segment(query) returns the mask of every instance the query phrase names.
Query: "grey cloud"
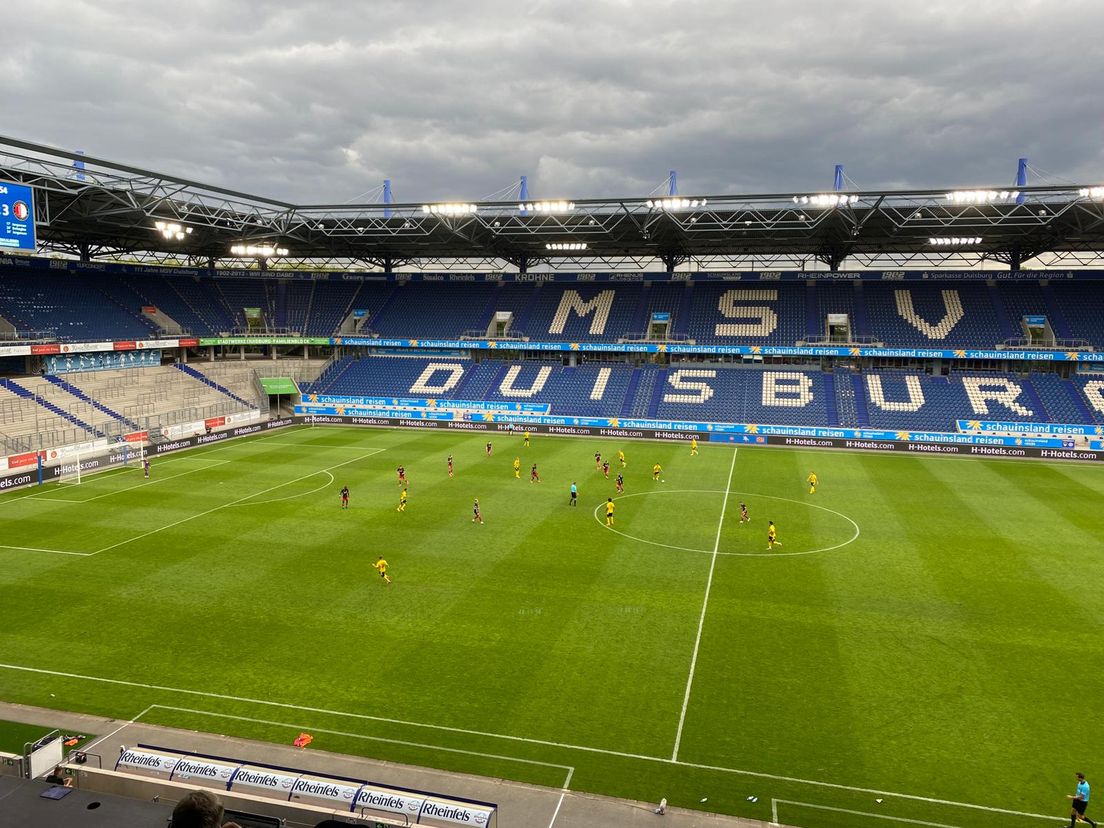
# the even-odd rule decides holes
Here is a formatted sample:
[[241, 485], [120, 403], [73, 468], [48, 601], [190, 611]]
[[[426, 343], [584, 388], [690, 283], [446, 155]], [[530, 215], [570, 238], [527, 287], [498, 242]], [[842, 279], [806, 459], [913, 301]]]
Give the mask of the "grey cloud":
[[1019, 155], [1060, 177], [1093, 184], [1104, 178], [1097, 131], [1100, 118], [1098, 31], [1104, 30], [1104, 6], [1093, 2], [774, 2], [464, 2], [129, 2], [16, 1], [0, 12], [0, 24], [17, 15], [20, 35], [0, 65], [7, 84], [0, 92], [7, 133], [264, 195], [306, 202], [341, 202], [392, 178], [398, 199], [482, 198], [528, 173], [535, 196], [645, 195], [674, 167], [684, 193], [810, 190], [827, 187], [837, 161], [861, 187], [929, 187], [1011, 182]]

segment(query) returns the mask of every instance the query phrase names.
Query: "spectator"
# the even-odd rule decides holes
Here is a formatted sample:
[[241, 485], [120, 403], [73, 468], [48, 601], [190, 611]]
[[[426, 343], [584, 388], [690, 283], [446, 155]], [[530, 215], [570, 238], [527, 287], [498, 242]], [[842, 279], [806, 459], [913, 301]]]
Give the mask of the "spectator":
[[54, 769], [45, 779], [49, 783], [66, 787], [73, 787], [73, 778], [66, 775], [63, 766], [59, 764]]
[[223, 823], [224, 808], [217, 798], [211, 793], [205, 790], [197, 790], [188, 793], [179, 801], [173, 811], [169, 828], [241, 828], [237, 823]]

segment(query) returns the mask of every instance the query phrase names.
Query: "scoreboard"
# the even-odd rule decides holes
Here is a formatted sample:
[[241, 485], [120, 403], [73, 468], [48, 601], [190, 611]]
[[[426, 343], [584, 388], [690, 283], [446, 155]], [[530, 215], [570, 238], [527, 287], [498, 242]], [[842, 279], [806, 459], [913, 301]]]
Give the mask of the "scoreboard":
[[36, 251], [35, 217], [32, 187], [24, 185], [0, 181], [0, 251], [7, 250]]

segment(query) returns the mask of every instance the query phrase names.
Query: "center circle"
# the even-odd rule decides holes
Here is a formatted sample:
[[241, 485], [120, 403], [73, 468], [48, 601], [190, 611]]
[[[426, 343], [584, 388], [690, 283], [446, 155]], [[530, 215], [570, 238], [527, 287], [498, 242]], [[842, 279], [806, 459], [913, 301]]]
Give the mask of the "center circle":
[[[769, 557], [800, 556], [833, 551], [853, 543], [860, 535], [860, 527], [853, 519], [842, 513], [824, 506], [797, 499], [751, 492], [745, 492], [728, 490], [727, 496], [735, 495], [749, 500], [762, 499], [791, 503], [829, 513], [849, 523], [854, 533], [846, 540], [836, 544], [819, 548], [796, 551], [775, 550], [760, 552], [746, 552], [716, 551], [717, 556], [746, 557]], [[665, 543], [637, 536], [603, 524], [603, 516], [598, 514], [605, 504], [603, 502], [596, 505], [593, 513], [596, 521], [605, 529], [626, 538], [650, 545], [674, 550], [713, 555], [714, 550]], [[686, 494], [727, 494], [724, 490], [667, 489], [626, 494], [614, 498], [615, 502], [624, 499], [649, 495]], [[730, 517], [726, 510], [725, 521]]]

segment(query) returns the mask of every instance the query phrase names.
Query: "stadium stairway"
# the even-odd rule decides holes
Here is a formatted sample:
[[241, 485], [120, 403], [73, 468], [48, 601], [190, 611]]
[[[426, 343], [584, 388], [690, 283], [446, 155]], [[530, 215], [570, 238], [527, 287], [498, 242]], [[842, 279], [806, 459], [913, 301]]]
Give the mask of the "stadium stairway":
[[173, 366], [183, 373], [196, 379], [234, 400], [247, 408], [251, 409], [255, 408], [255, 406], [223, 386], [215, 382], [199, 371], [186, 364], [177, 362]]
[[647, 417], [653, 419], [657, 417], [658, 408], [662, 402], [667, 382], [669, 371], [666, 369], [660, 369], [655, 372], [654, 386], [650, 395], [647, 410]]
[[854, 286], [852, 332], [853, 336], [858, 336], [862, 337], [871, 336], [871, 331], [868, 312], [867, 311], [865, 295], [861, 281], [855, 281]]
[[806, 305], [805, 340], [811, 340], [824, 334], [819, 317], [819, 309], [817, 301], [816, 286], [815, 282], [811, 281], [806, 284]]
[[1025, 378], [1020, 381], [1023, 392], [1023, 398], [1030, 409], [1034, 412], [1034, 416], [1037, 421], [1049, 421], [1051, 416], [1038, 391], [1035, 386], [1029, 378]]
[[843, 427], [857, 427], [857, 409], [855, 401], [855, 391], [847, 369], [837, 368], [834, 372], [835, 401], [839, 425]]
[[1087, 424], [1097, 422], [1099, 418], [1095, 416], [1091, 410], [1086, 404], [1079, 390], [1075, 384], [1067, 381], [1063, 384], [1076, 409], [1081, 415], [1083, 423]]
[[867, 405], [865, 389], [862, 376], [861, 374], [856, 373], [851, 375], [850, 379], [854, 391], [855, 411], [858, 428], [866, 428], [870, 427], [869, 411]]
[[1057, 299], [1053, 286], [1048, 283], [1040, 288], [1046, 307], [1047, 317], [1051, 324], [1051, 327], [1057, 339], [1073, 339], [1078, 338], [1071, 326]]
[[656, 382], [658, 369], [653, 366], [645, 366], [633, 372], [639, 377], [634, 394], [627, 394], [622, 408], [628, 410], [628, 416], [635, 418], [642, 418], [646, 416]]
[[827, 413], [827, 422], [829, 427], [837, 427], [840, 425], [836, 394], [835, 377], [834, 373], [830, 372], [825, 372], [823, 376], [825, 391], [824, 395]]
[[999, 289], [995, 284], [988, 287], [989, 300], [991, 303], [999, 328], [1001, 339], [1010, 339], [1018, 337], [1022, 335], [1014, 329], [1008, 315], [1006, 307]]
[[375, 329], [379, 320], [386, 314], [397, 297], [399, 292], [408, 283], [398, 282], [391, 290], [380, 306], [376, 313], [372, 315], [367, 325], [368, 328]]
[[55, 375], [45, 375], [45, 380], [65, 391], [115, 420], [124, 424], [133, 431], [141, 431], [141, 425], [129, 419], [89, 396], [79, 388]]
[[642, 333], [647, 336], [650, 324], [650, 316], [648, 312], [650, 305], [649, 299], [652, 286], [650, 282], [645, 282], [642, 287], [642, 290], [638, 306], [632, 317], [628, 333], [633, 334], [638, 333]]
[[635, 398], [639, 386], [644, 372], [642, 369], [637, 369], [632, 372], [626, 392], [619, 414], [623, 418], [632, 417]]
[[538, 282], [530, 294], [528, 299], [520, 311], [516, 314], [513, 329], [523, 332], [527, 331], [527, 327], [540, 298], [543, 284]]
[[35, 394], [13, 380], [0, 378], [0, 386], [5, 388], [21, 398], [32, 400], [56, 415], [98, 438], [106, 437], [106, 435], [98, 429], [62, 409], [39, 395]]
[[498, 388], [501, 381], [509, 369], [509, 364], [505, 363], [496, 366], [485, 361], [477, 364], [467, 364], [464, 375], [455, 389], [446, 396], [454, 399], [475, 400], [487, 400], [494, 389]]
[[686, 283], [679, 304], [673, 315], [673, 323], [671, 329], [672, 336], [675, 338], [682, 338], [686, 337], [689, 329], [689, 321], [690, 317], [689, 310], [691, 306], [691, 295], [692, 287], [690, 283]]

